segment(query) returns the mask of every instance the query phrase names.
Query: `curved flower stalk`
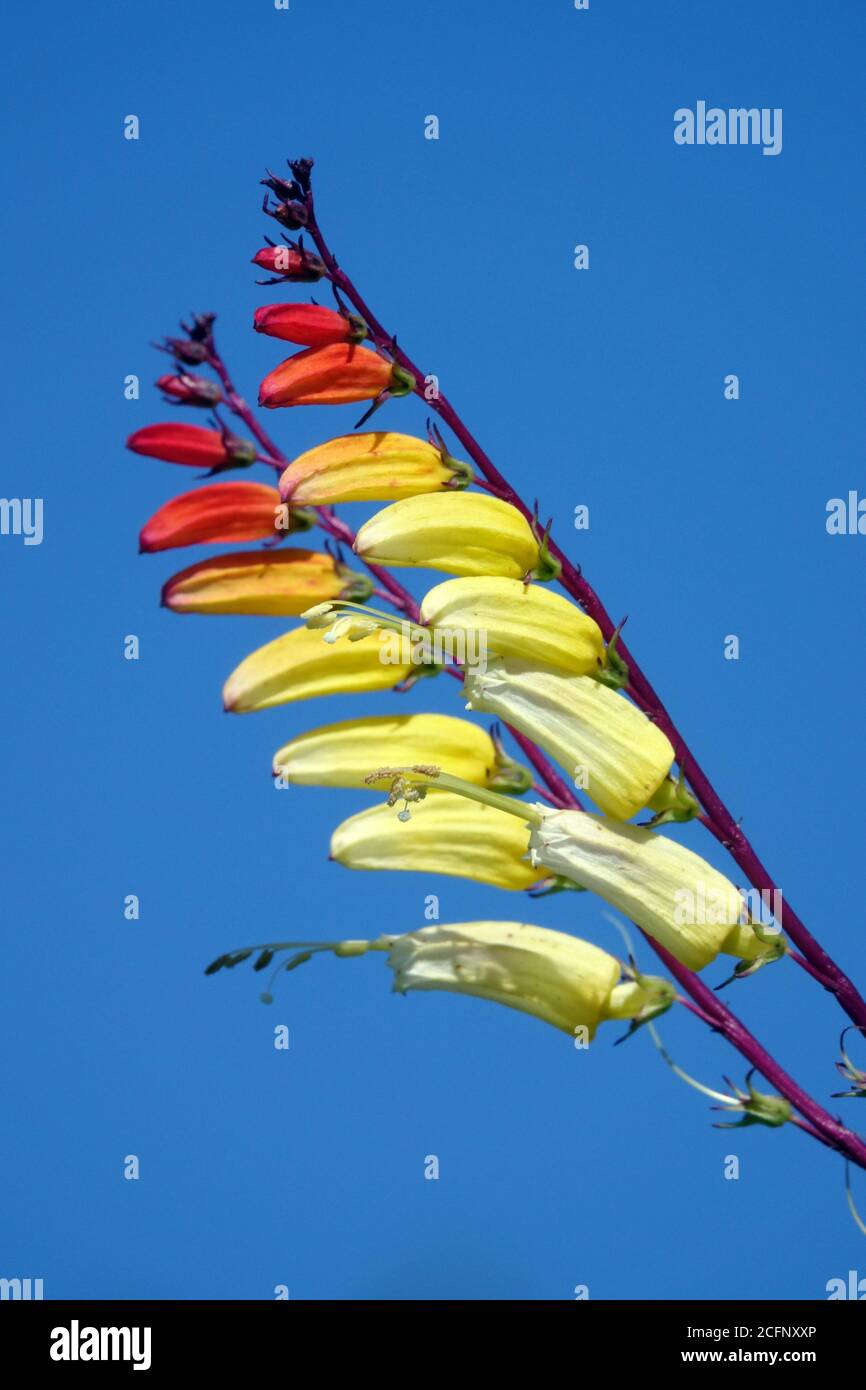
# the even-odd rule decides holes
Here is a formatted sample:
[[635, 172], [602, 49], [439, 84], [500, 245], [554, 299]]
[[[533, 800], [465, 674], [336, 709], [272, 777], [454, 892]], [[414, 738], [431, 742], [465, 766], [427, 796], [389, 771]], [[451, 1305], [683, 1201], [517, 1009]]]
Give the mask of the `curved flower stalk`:
[[[217, 430], [163, 424], [135, 433], [129, 446], [173, 462], [202, 464], [214, 471], [260, 462], [279, 477], [279, 507], [273, 487], [227, 507], [229, 483], [204, 487], [166, 504], [143, 530], [143, 548], [263, 540], [264, 549], [201, 561], [165, 586], [171, 601], [208, 611], [300, 612], [306, 623], [249, 654], [225, 682], [225, 708], [242, 713], [327, 694], [400, 689], [440, 669], [463, 680], [472, 711], [498, 714], [540, 780], [531, 789], [552, 804], [515, 801], [531, 776], [476, 724], [443, 716], [369, 716], [312, 730], [278, 750], [274, 771], [298, 783], [360, 787], [382, 781], [376, 765], [404, 768], [386, 804], [350, 816], [333, 834], [332, 857], [352, 867], [427, 870], [534, 893], [568, 886], [590, 890], [638, 924], [682, 992], [676, 1000], [720, 1034], [774, 1085], [797, 1127], [865, 1169], [866, 1144], [800, 1088], [696, 973], [724, 953], [738, 957], [737, 978], [786, 953], [835, 994], [857, 1023], [866, 1023], [866, 1003], [785, 903], [781, 912], [788, 940], [750, 915], [736, 886], [673, 838], [625, 821], [647, 806], [652, 827], [698, 817], [732, 852], [755, 888], [772, 888], [771, 880], [709, 783], [592, 588], [513, 491], [441, 393], [428, 403], [472, 462], [455, 459], [436, 426], [422, 439], [389, 430], [341, 435], [289, 461], [239, 394], [215, 345], [212, 315], [199, 315], [164, 347], [175, 359], [175, 375], [160, 378], [163, 391], [174, 403], [213, 409]], [[373, 943], [331, 943], [337, 956], [387, 949], [406, 988], [455, 989], [592, 1031], [608, 1016], [644, 1021], [673, 1000], [673, 986], [648, 983], [591, 944], [523, 924], [486, 922], [431, 929]], [[295, 161], [291, 180], [265, 180], [281, 201], [268, 212], [289, 231], [304, 228], [314, 245], [271, 243], [254, 258], [284, 284], [329, 280], [338, 306], [270, 305], [255, 316], [258, 331], [305, 347], [265, 378], [261, 402], [270, 406], [370, 401], [372, 410], [401, 395], [423, 395], [425, 377], [378, 321], [335, 260], [316, 221], [308, 161]], [[456, 576], [430, 589], [419, 605], [388, 569], [421, 566]], [[312, 523], [330, 537], [328, 553], [290, 549], [272, 557], [269, 546]], [[391, 503], [354, 533], [331, 508], [342, 501]], [[279, 946], [233, 952], [214, 964], [232, 966], [260, 951], [255, 968], [264, 968]], [[579, 811], [571, 779], [590, 793], [602, 816]], [[347, 575], [341, 547], [354, 550], [370, 577]], [[218, 415], [232, 414], [249, 437], [232, 436]], [[283, 968], [292, 968], [326, 944], [310, 943]], [[557, 579], [567, 598], [530, 581]], [[312, 586], [301, 610], [299, 592], [306, 574]], [[215, 381], [190, 374], [189, 367], [213, 371]]]
[[650, 1021], [648, 1030], [662, 1058], [675, 1074], [688, 1085], [720, 1103], [713, 1108], [729, 1115], [738, 1114], [742, 1117], [736, 1122], [724, 1121], [716, 1122], [715, 1128], [740, 1128], [759, 1123], [772, 1128], [778, 1128], [795, 1119], [791, 1104], [784, 1097], [771, 1095], [757, 1091], [752, 1082], [754, 1067], [747, 1075], [744, 1090], [729, 1082], [732, 1094], [713, 1089], [696, 1080], [675, 1063], [663, 1045], [656, 1029]]

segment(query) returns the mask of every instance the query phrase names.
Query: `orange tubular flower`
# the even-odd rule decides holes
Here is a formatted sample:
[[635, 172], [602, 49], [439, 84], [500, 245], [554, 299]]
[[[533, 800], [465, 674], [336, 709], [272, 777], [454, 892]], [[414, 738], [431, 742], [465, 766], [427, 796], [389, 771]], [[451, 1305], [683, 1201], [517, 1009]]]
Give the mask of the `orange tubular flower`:
[[[277, 523], [284, 513], [277, 490], [265, 484], [250, 482], [227, 482], [205, 486], [172, 498], [149, 519], [140, 533], [140, 551], [149, 553], [198, 544], [250, 541], [271, 538], [278, 534]], [[288, 531], [302, 528], [292, 525], [296, 515], [290, 512]]]
[[312, 348], [288, 358], [264, 379], [259, 390], [259, 404], [265, 407], [284, 407], [311, 404], [331, 404], [354, 403], [376, 399], [387, 392], [392, 395], [407, 395], [415, 386], [414, 378], [391, 361], [366, 348], [343, 342], [319, 348]]
[[197, 467], [204, 467], [213, 471], [252, 463], [257, 455], [253, 442], [214, 430], [192, 425], [165, 423], [145, 427], [133, 433], [127, 440], [127, 447], [134, 452], [165, 461]]
[[366, 327], [360, 318], [317, 305], [274, 304], [261, 307], [255, 311], [253, 324], [255, 331], [303, 346], [317, 348], [340, 343], [359, 342], [367, 336]]
[[341, 436], [304, 452], [284, 470], [279, 483], [281, 498], [295, 506], [324, 505], [349, 501], [389, 501], [445, 489], [466, 487], [472, 475], [469, 465], [448, 455], [444, 448], [413, 436], [387, 431], [374, 431]]
[[211, 558], [183, 570], [168, 580], [162, 591], [162, 604], [177, 613], [224, 614], [247, 614], [273, 616], [297, 616], [311, 605], [340, 597], [359, 601], [368, 597], [372, 588], [371, 581], [346, 569], [327, 554], [297, 549], [278, 553], [257, 551], [228, 554]]

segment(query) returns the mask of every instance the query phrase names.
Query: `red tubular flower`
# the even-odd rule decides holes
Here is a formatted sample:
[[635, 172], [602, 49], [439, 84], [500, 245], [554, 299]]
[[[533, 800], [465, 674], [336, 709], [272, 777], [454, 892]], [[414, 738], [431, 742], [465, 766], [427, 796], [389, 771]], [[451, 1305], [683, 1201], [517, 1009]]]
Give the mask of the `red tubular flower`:
[[261, 248], [253, 258], [253, 263], [287, 281], [300, 282], [315, 282], [322, 278], [325, 273], [325, 268], [319, 258], [284, 245], [275, 245]]
[[167, 397], [184, 404], [206, 407], [212, 407], [221, 401], [222, 393], [218, 384], [205, 378], [186, 373], [176, 374], [165, 374], [157, 380], [156, 385]]
[[349, 343], [337, 343], [326, 347], [309, 349], [289, 358], [268, 375], [260, 385], [259, 404], [266, 407], [282, 407], [309, 404], [337, 404], [375, 400], [387, 392], [393, 395], [408, 394], [415, 386], [414, 378], [395, 364], [368, 349]]
[[[170, 499], [147, 521], [140, 534], [140, 551], [149, 553], [198, 544], [266, 539], [281, 534], [278, 524], [285, 512], [276, 488], [256, 482], [226, 482], [204, 486]], [[281, 532], [297, 528], [290, 525]]]
[[360, 319], [353, 315], [345, 315], [331, 309], [316, 305], [274, 304], [261, 307], [255, 311], [253, 325], [256, 331], [276, 338], [312, 348], [347, 342], [359, 342], [367, 336], [366, 327]]
[[252, 463], [257, 455], [254, 443], [219, 431], [186, 424], [164, 423], [146, 427], [135, 432], [127, 439], [127, 447], [136, 453], [171, 462], [215, 470]]

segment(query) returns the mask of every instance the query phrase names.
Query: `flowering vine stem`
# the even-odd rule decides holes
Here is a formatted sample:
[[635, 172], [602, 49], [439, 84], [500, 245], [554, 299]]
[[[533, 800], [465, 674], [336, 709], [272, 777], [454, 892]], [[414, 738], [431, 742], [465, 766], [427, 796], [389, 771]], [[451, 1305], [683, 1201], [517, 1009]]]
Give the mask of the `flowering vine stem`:
[[[800, 1128], [859, 1167], [866, 1170], [866, 1143], [818, 1104], [782, 1068], [711, 989], [652, 938], [646, 940], [690, 998], [679, 1001], [727, 1041], [800, 1113], [792, 1119]], [[237, 391], [226, 364], [218, 350], [211, 325], [206, 339], [207, 361], [221, 383], [227, 408], [244, 423], [263, 451], [257, 460], [281, 472], [290, 462], [262, 426], [252, 409]], [[310, 193], [308, 225], [331, 278], [365, 317], [376, 345], [393, 355], [419, 380], [419, 371], [383, 330], [330, 253], [314, 220]], [[431, 404], [454, 431], [484, 475], [488, 489], [518, 507], [527, 517], [531, 515], [458, 419], [450, 404], [441, 397]], [[554, 807], [582, 809], [573, 791], [530, 738], [505, 725], [547, 787], [535, 787]], [[384, 595], [397, 610], [416, 622], [419, 608], [411, 594], [385, 570], [369, 562], [366, 567], [382, 585]], [[656, 720], [667, 731], [681, 751], [684, 746], [655, 693], [630, 660], [631, 684], [637, 703], [665, 716]], [[550, 541], [550, 550], [562, 561], [564, 587], [588, 609], [604, 629], [603, 614], [609, 639], [615, 627], [596, 599], [594, 610], [585, 602], [582, 577]], [[355, 532], [328, 507], [315, 507], [314, 512], [321, 529], [338, 541], [352, 547]], [[729, 848], [711, 809], [700, 796], [706, 811], [699, 818]], [[823, 983], [828, 976], [805, 960], [800, 962]], [[450, 667], [448, 673], [462, 680], [462, 672]], [[681, 752], [680, 765], [685, 766], [686, 754]], [[625, 657], [625, 649], [620, 641], [619, 650]], [[690, 776], [696, 795], [700, 791]]]
[[[799, 1113], [802, 1119], [795, 1120], [799, 1128], [861, 1168], [866, 1169], [866, 1144], [819, 1105], [784, 1070], [699, 976], [681, 964], [654, 939], [644, 934], [647, 942], [693, 1002], [681, 998], [680, 1002], [711, 1028], [721, 1034]], [[264, 430], [251, 408], [235, 389], [226, 364], [218, 350], [211, 330], [208, 341], [208, 363], [220, 379], [228, 408], [245, 424], [264, 450], [263, 461], [280, 471], [290, 462]], [[525, 735], [507, 725], [509, 732], [548, 788], [547, 799], [557, 808], [582, 809], [578, 798], [540, 749]], [[314, 508], [321, 527], [329, 534], [351, 547], [354, 540], [352, 529], [328, 508]], [[414, 598], [396, 581], [392, 581], [387, 598], [414, 621], [419, 613]], [[462, 673], [456, 668], [447, 668], [449, 674], [462, 680]]]
[[[312, 187], [305, 192], [306, 227], [335, 290], [346, 298], [366, 322], [372, 342], [415, 378], [415, 391], [450, 428], [479, 469], [491, 492], [510, 503], [530, 521], [534, 514], [494, 464], [441, 391], [428, 400], [423, 385], [429, 375], [423, 372], [385, 329], [329, 249], [316, 217]], [[676, 750], [677, 761], [705, 812], [703, 821], [727, 850], [755, 888], [763, 893], [778, 892], [778, 888], [738, 823], [711, 784], [639, 664], [619, 636], [618, 651], [629, 670], [629, 693], [666, 735]], [[809, 973], [831, 992], [854, 1023], [866, 1027], [866, 1002], [852, 981], [821, 946], [781, 894], [780, 925], [802, 954], [793, 958], [809, 967]], [[608, 642], [618, 628], [594, 589], [551, 538], [547, 548], [560, 565], [559, 582], [596, 622]]]
[[866, 1143], [810, 1097], [767, 1051], [736, 1016], [700, 978], [685, 967], [659, 943], [646, 935], [647, 941], [672, 975], [694, 1000], [699, 1014], [731, 1043], [800, 1114], [806, 1122], [802, 1127], [828, 1147], [840, 1153], [862, 1168], [866, 1170]]

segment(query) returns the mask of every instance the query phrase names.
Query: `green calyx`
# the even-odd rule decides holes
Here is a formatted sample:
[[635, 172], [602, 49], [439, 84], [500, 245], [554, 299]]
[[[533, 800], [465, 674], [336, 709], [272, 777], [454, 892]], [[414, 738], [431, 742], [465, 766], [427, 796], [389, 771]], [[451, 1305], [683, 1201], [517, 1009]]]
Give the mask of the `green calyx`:
[[288, 525], [287, 530], [289, 534], [304, 532], [314, 527], [317, 523], [314, 513], [308, 509], [288, 507]]
[[416, 381], [415, 376], [395, 362], [392, 363], [391, 378], [388, 391], [391, 396], [398, 397], [410, 394], [416, 389]]
[[737, 1087], [732, 1087], [736, 1096], [727, 1100], [726, 1105], [730, 1112], [737, 1111], [741, 1112], [741, 1119], [732, 1123], [717, 1123], [716, 1128], [739, 1128], [758, 1123], [774, 1128], [779, 1128], [791, 1119], [792, 1109], [790, 1102], [780, 1096], [758, 1092], [752, 1085], [751, 1078], [754, 1072], [750, 1071], [746, 1078], [746, 1090], [742, 1091]]
[[647, 808], [655, 813], [648, 825], [655, 828], [667, 823], [689, 821], [699, 814], [700, 806], [697, 800], [687, 787], [683, 771], [681, 769], [676, 780], [668, 775], [647, 803]]
[[624, 689], [629, 684], [629, 668], [618, 652], [618, 640], [620, 635], [622, 623], [613, 632], [607, 646], [604, 665], [600, 666], [598, 670], [592, 674], [594, 679], [614, 690]]
[[372, 595], [374, 587], [373, 581], [369, 576], [357, 573], [341, 565], [338, 565], [338, 573], [346, 582], [340, 592], [340, 599], [344, 601], [355, 602], [362, 604]]
[[532, 578], [538, 582], [549, 582], [556, 579], [560, 576], [562, 568], [561, 562], [552, 555], [548, 545], [550, 530], [550, 522], [542, 532], [539, 526], [537, 515], [532, 518], [530, 525], [539, 547], [538, 562], [530, 573]]
[[676, 988], [672, 982], [662, 977], [643, 975], [637, 969], [632, 959], [625, 971], [627, 979], [613, 989], [605, 1015], [610, 1019], [628, 1019], [630, 1025], [628, 1030], [618, 1041], [624, 1041], [645, 1025], [668, 1011], [676, 1000]]
[[506, 753], [501, 739], [495, 730], [490, 730], [495, 749], [495, 765], [488, 777], [486, 785], [492, 790], [520, 796], [531, 788], [533, 779], [531, 771]]
[[351, 343], [360, 344], [369, 337], [367, 326], [363, 319], [358, 315], [347, 312], [344, 316], [348, 325], [347, 341]]

